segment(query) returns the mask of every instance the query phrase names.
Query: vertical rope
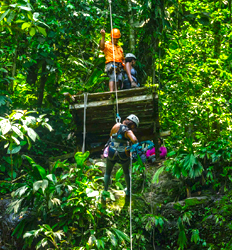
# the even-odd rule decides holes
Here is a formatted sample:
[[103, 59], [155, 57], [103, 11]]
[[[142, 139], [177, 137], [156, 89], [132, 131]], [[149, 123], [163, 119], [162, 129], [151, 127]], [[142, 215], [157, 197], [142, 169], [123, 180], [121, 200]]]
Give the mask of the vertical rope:
[[131, 250], [133, 249], [133, 245], [132, 230], [132, 152], [130, 152], [130, 248]]
[[87, 105], [88, 93], [84, 93], [84, 111], [83, 126], [83, 138], [82, 153], [86, 152], [85, 151], [85, 147], [86, 131], [86, 113]]
[[[113, 55], [114, 70], [115, 82], [115, 86], [116, 102], [116, 112], [117, 110], [116, 120], [117, 122], [117, 119], [119, 116], [118, 99], [117, 92], [116, 74], [115, 61], [114, 45], [114, 42], [112, 38]], [[109, 0], [110, 14], [111, 32], [113, 30], [112, 15], [111, 4], [111, 0]]]

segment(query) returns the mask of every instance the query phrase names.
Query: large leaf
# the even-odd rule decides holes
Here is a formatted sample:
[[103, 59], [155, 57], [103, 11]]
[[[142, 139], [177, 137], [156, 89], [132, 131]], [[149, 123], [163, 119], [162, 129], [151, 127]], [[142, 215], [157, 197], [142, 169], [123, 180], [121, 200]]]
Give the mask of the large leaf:
[[33, 183], [33, 190], [34, 194], [36, 192], [41, 188], [44, 194], [45, 189], [48, 187], [48, 180], [44, 179], [45, 180], [40, 180]]
[[39, 173], [42, 179], [43, 179], [46, 177], [46, 173], [47, 174], [45, 169], [41, 166], [37, 164], [33, 164], [33, 168], [37, 170]]
[[16, 146], [11, 149], [11, 151], [8, 147], [7, 154], [14, 154], [18, 153], [21, 149], [21, 146]]
[[57, 179], [55, 175], [54, 174], [50, 174], [45, 177], [49, 179], [49, 180], [53, 182], [53, 184], [56, 184], [57, 183]]
[[9, 9], [3, 13], [0, 18], [0, 21], [2, 21], [7, 15], [10, 11], [10, 9]]
[[27, 186], [23, 186], [19, 188], [15, 191], [14, 197], [15, 196], [19, 195], [20, 198], [23, 194], [24, 195], [28, 188]]
[[92, 189], [88, 188], [87, 187], [86, 192], [87, 196], [90, 197], [94, 197], [99, 196], [99, 191], [96, 191]]
[[47, 35], [46, 30], [43, 28], [38, 26], [37, 29], [38, 27], [39, 32], [45, 36], [46, 38]]
[[24, 136], [22, 132], [23, 131], [19, 131], [21, 130], [17, 127], [13, 125], [12, 128], [12, 129], [22, 140], [24, 137]]
[[29, 22], [24, 22], [22, 25], [21, 29], [23, 30], [31, 26], [31, 23]]
[[90, 153], [91, 152], [87, 151], [83, 154], [82, 152], [77, 152], [74, 157], [78, 166], [83, 166], [84, 163], [87, 158], [89, 157]]
[[27, 133], [30, 138], [35, 142], [35, 141], [38, 136], [37, 134], [33, 129], [29, 128], [28, 127]]
[[128, 235], [119, 230], [115, 228], [112, 228], [112, 229], [116, 234], [120, 240], [125, 240], [129, 242], [130, 242], [130, 239]]
[[112, 232], [107, 229], [106, 228], [106, 232], [108, 236], [109, 237], [111, 242], [113, 246], [117, 246], [117, 240], [115, 236]]
[[11, 129], [11, 124], [9, 120], [6, 119], [0, 122], [2, 123], [0, 124], [2, 133], [4, 135], [10, 131]]
[[152, 183], [157, 183], [158, 185], [159, 181], [159, 177], [161, 173], [165, 170], [165, 166], [164, 166], [162, 167], [161, 167], [156, 171], [154, 177], [153, 175]]

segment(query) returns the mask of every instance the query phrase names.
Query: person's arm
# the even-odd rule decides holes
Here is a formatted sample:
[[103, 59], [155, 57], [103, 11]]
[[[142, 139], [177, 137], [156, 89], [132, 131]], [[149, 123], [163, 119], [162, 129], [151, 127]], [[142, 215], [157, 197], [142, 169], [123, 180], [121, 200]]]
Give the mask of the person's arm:
[[111, 136], [116, 133], [117, 133], [120, 127], [120, 123], [116, 123], [112, 128], [110, 133], [110, 137]]
[[138, 141], [136, 137], [132, 131], [131, 130], [127, 130], [129, 131], [125, 132], [125, 137], [131, 140], [132, 143], [134, 144], [138, 143]]
[[100, 49], [103, 51], [105, 47], [105, 30], [103, 29], [100, 31], [102, 38], [100, 41], [100, 45], [99, 43], [100, 46]]
[[128, 78], [130, 81], [131, 83], [133, 80], [133, 79], [131, 75], [131, 62], [126, 62], [125, 68], [126, 70], [126, 72], [128, 76]]

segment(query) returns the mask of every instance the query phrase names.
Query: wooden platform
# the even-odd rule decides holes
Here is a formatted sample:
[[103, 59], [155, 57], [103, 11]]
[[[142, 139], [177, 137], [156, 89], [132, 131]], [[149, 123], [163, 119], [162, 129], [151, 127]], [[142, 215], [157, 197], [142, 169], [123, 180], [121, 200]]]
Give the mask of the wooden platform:
[[[122, 122], [129, 114], [134, 114], [138, 116], [140, 121], [139, 127], [135, 133], [140, 141], [143, 140], [153, 139], [154, 133], [158, 132], [159, 127], [158, 108], [158, 95], [154, 92], [152, 88], [135, 88], [137, 89], [121, 90], [117, 91], [119, 112]], [[92, 143], [97, 143], [101, 142], [106, 143], [109, 138], [109, 134], [112, 127], [116, 122], [116, 92], [106, 92], [102, 93], [87, 93], [86, 118], [86, 140], [87, 144]], [[66, 93], [66, 98], [70, 103], [69, 107], [76, 125], [76, 134], [82, 144], [83, 130], [84, 104], [84, 94], [71, 96]]]

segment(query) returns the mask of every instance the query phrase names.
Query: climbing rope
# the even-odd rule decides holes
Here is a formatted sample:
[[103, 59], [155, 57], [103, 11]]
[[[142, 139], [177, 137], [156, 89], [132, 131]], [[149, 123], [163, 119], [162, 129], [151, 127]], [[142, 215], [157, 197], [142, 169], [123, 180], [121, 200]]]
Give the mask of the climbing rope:
[[[114, 46], [114, 42], [112, 38], [113, 55], [114, 72], [115, 80], [115, 86], [116, 102], [116, 113], [117, 111], [116, 118], [116, 123], [120, 123], [121, 121], [121, 117], [119, 115], [118, 101], [117, 90], [116, 75], [115, 57]], [[113, 30], [112, 16], [111, 1], [112, 0], [109, 0], [110, 16], [111, 31], [112, 30]]]
[[87, 105], [88, 93], [84, 93], [84, 111], [83, 126], [83, 138], [82, 153], [86, 152], [85, 151], [85, 147], [86, 131], [86, 113]]
[[133, 244], [132, 229], [132, 152], [130, 152], [130, 172], [129, 170], [130, 174], [130, 246], [131, 250], [133, 249]]
[[[130, 193], [130, 246], [131, 250], [133, 249], [133, 247], [132, 240], [133, 242], [132, 235], [132, 151], [130, 154], [130, 191], [129, 189]], [[116, 123], [120, 123], [121, 121], [121, 117], [119, 116], [118, 99], [117, 91], [116, 74], [115, 59], [114, 46], [114, 42], [112, 38], [113, 55], [114, 71], [115, 81], [115, 85], [116, 103], [116, 112], [117, 110], [116, 119]], [[109, 0], [110, 16], [111, 30], [113, 30], [112, 16], [111, 1], [112, 0]]]

